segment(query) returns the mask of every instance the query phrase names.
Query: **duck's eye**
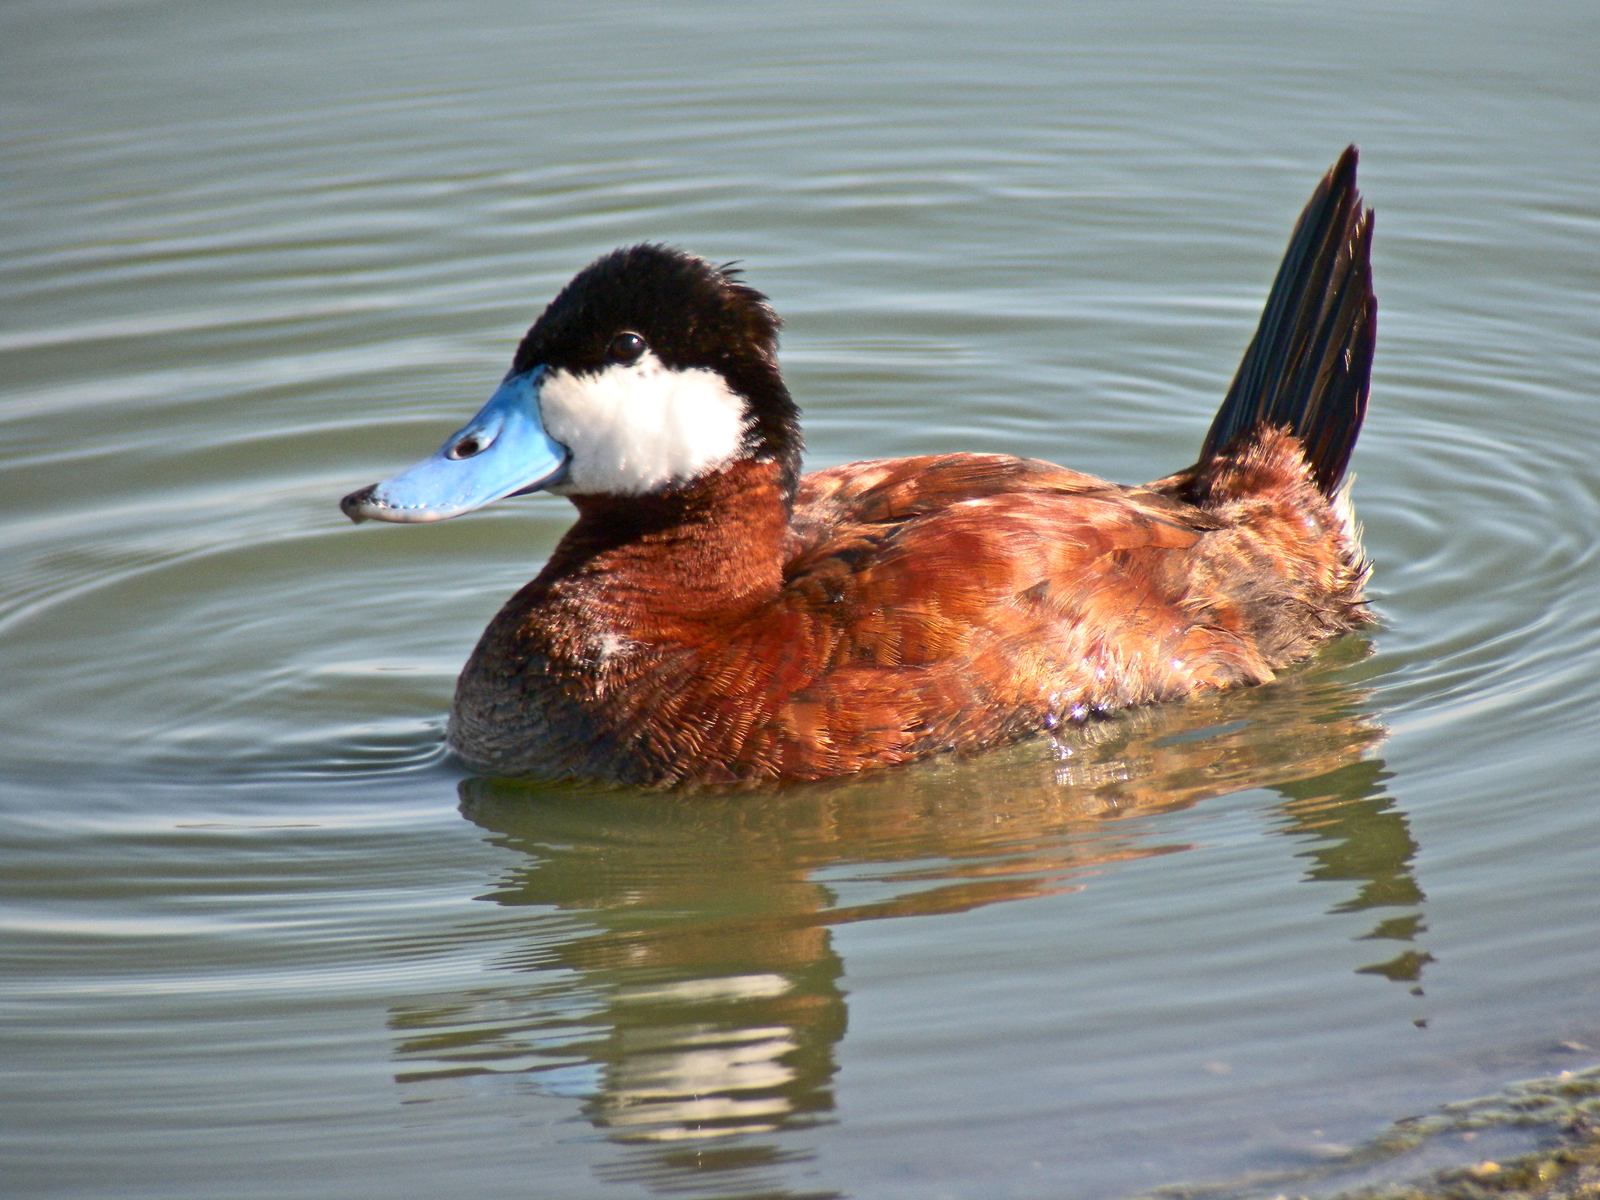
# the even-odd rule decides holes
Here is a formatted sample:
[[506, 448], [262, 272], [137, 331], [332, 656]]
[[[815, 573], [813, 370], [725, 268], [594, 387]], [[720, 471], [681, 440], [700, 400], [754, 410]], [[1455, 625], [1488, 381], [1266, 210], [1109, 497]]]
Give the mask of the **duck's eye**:
[[476, 436], [466, 438], [459, 442], [449, 450], [448, 457], [457, 460], [469, 458], [476, 455], [483, 449], [483, 445]]
[[628, 364], [635, 362], [644, 353], [646, 346], [644, 339], [635, 332], [625, 331], [615, 335], [608, 346], [607, 355], [614, 362]]

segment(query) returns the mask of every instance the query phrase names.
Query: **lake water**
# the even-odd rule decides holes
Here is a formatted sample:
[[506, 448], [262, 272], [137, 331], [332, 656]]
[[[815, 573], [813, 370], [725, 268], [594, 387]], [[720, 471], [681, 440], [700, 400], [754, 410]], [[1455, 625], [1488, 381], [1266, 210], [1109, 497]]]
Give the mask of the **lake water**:
[[[1600, 1057], [1600, 6], [1426, 3], [831, 4], [185, 3], [19, 0], [0, 9], [5, 190], [0, 210], [0, 787], [3, 1190], [12, 1197], [1123, 1197], [1186, 1179], [1245, 1189], [1254, 1173], [1314, 1165], [1403, 1117]], [[544, 495], [436, 527], [351, 527], [337, 498], [426, 454], [488, 395], [541, 304], [598, 252], [647, 238], [738, 261], [786, 317], [784, 369], [806, 413], [810, 464], [961, 449], [1026, 453], [1135, 483], [1189, 462], [1247, 340], [1295, 215], [1346, 142], [1361, 144], [1382, 315], [1370, 418], [1353, 461], [1382, 626], [1267, 688], [1112, 719], [1081, 736], [823, 786], [725, 796], [640, 795], [471, 779], [439, 746], [454, 677], [491, 613], [548, 555], [571, 509]], [[1476, 1161], [1484, 1142], [1435, 1148], [1438, 1161]]]

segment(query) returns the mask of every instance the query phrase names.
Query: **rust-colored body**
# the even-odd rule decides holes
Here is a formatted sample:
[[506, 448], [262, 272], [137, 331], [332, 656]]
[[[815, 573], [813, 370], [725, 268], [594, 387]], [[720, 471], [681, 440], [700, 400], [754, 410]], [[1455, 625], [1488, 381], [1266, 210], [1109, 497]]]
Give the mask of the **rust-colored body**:
[[1368, 619], [1359, 597], [1366, 570], [1349, 527], [1310, 479], [1296, 440], [1281, 433], [1260, 440], [1244, 458], [1220, 464], [1206, 509], [1176, 500], [1189, 475], [1131, 490], [1039, 461], [964, 454], [848, 465], [804, 477], [791, 520], [771, 464], [738, 463], [678, 495], [625, 503], [579, 501], [580, 517], [547, 566], [492, 622], [462, 676], [449, 736], [471, 758], [510, 774], [565, 775], [639, 783], [817, 779], [905, 761], [941, 750], [990, 746], [1112, 709], [1265, 680], [1323, 640]]

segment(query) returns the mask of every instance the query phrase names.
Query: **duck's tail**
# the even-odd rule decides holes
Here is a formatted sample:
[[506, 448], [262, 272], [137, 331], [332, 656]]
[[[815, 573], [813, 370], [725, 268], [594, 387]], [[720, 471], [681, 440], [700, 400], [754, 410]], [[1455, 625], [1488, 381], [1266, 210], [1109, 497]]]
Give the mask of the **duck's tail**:
[[1297, 439], [1318, 490], [1331, 499], [1337, 495], [1366, 411], [1375, 338], [1376, 303], [1372, 287], [1370, 256], [1373, 216], [1363, 205], [1356, 184], [1357, 148], [1352, 144], [1323, 178], [1297, 223], [1267, 301], [1261, 321], [1207, 435], [1189, 485], [1202, 496], [1212, 473], [1272, 429], [1284, 429]]

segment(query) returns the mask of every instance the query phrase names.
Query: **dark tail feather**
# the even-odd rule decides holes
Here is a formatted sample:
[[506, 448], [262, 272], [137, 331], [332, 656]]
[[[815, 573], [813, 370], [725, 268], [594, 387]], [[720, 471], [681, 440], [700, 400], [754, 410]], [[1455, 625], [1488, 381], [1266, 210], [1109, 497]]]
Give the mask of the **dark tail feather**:
[[1340, 484], [1366, 412], [1375, 339], [1376, 303], [1372, 288], [1370, 258], [1372, 210], [1363, 208], [1356, 185], [1357, 149], [1352, 144], [1323, 178], [1297, 223], [1259, 325], [1203, 444], [1199, 465], [1202, 474], [1214, 455], [1225, 453], [1254, 436], [1263, 427], [1287, 427], [1301, 443], [1320, 491], [1331, 496]]

